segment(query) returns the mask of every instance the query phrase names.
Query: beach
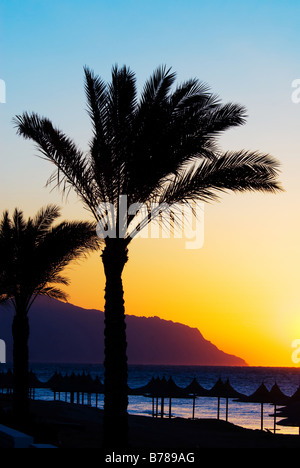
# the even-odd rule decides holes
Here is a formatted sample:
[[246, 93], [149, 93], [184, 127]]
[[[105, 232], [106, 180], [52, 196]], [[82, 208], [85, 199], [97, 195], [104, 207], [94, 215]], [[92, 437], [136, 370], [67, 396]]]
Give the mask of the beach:
[[[268, 447], [300, 447], [299, 428], [276, 424], [276, 432], [274, 436], [274, 405], [264, 403], [263, 432], [261, 430], [261, 403], [239, 402], [231, 397], [228, 407], [228, 419], [226, 423], [226, 399], [221, 397], [219, 417], [218, 421], [218, 398], [213, 396], [196, 399], [195, 420], [191, 420], [193, 413], [193, 399], [172, 399], [172, 416], [169, 420], [169, 398], [164, 399], [164, 419], [161, 418], [161, 401], [158, 402], [158, 417], [152, 418], [152, 398], [141, 395], [130, 395], [128, 408], [130, 433], [130, 447], [137, 449], [181, 448]], [[102, 448], [103, 395], [81, 395], [78, 404], [77, 397], [73, 398], [61, 388], [61, 393], [56, 393], [56, 400], [52, 389], [43, 383], [50, 381], [55, 372], [60, 372], [64, 375], [84, 375], [103, 381], [103, 365], [60, 365], [34, 364], [32, 369], [45, 388], [35, 388], [35, 399], [31, 400], [32, 413], [37, 424], [35, 430], [39, 443], [49, 443], [61, 448]], [[256, 368], [172, 366], [129, 366], [128, 381], [130, 388], [136, 389], [148, 383], [153, 376], [164, 376], [168, 379], [172, 376], [181, 388], [185, 388], [195, 377], [207, 389], [211, 389], [220, 376], [225, 380], [230, 379], [235, 389], [249, 395], [253, 393], [263, 381], [270, 390], [276, 381], [282, 390], [288, 395], [298, 394], [299, 368]], [[0, 405], [8, 413], [11, 406], [11, 395], [5, 391], [0, 396]], [[282, 418], [278, 415], [275, 422], [279, 423]], [[1, 424], [6, 424], [5, 419]]]
[[[223, 420], [211, 419], [200, 419], [192, 420], [181, 418], [165, 419], [134, 415], [129, 415], [129, 443], [128, 452], [133, 451], [174, 450], [190, 450], [195, 451], [202, 448], [300, 448], [300, 439], [299, 435], [274, 434], [270, 432], [243, 428]], [[31, 412], [33, 417], [32, 432], [36, 443], [49, 443], [58, 448], [93, 448], [102, 449], [102, 431], [103, 409], [73, 404], [60, 401], [31, 401]], [[2, 396], [0, 400], [2, 413], [5, 423], [5, 414], [9, 414], [11, 403], [9, 398]]]

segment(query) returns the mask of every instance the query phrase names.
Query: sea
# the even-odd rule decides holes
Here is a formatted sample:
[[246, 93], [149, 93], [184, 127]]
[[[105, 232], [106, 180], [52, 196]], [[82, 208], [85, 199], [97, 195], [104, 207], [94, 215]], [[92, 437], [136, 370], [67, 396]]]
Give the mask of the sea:
[[[190, 384], [194, 377], [205, 389], [211, 389], [220, 377], [224, 382], [228, 379], [232, 387], [239, 392], [250, 396], [263, 382], [270, 391], [275, 382], [286, 396], [292, 396], [300, 386], [300, 368], [266, 367], [229, 367], [207, 366], [173, 366], [129, 365], [128, 374], [128, 386], [133, 389], [147, 384], [154, 377], [167, 378], [171, 377], [178, 386], [183, 388]], [[99, 364], [31, 364], [30, 368], [42, 382], [47, 382], [56, 371], [66, 375], [87, 373], [94, 378], [98, 376], [103, 383], [104, 375], [104, 366]], [[261, 403], [238, 402], [234, 399], [228, 399], [228, 421], [236, 425], [252, 429], [261, 429]], [[217, 418], [218, 404], [218, 399], [214, 397], [197, 397], [195, 411], [195, 418]], [[128, 413], [152, 417], [152, 399], [142, 396], [129, 396]], [[173, 417], [192, 418], [193, 404], [192, 400], [186, 399], [172, 399], [171, 413]], [[274, 431], [274, 405], [264, 403], [263, 408], [263, 426], [264, 430]], [[276, 433], [285, 434], [299, 434], [299, 428], [280, 425], [280, 417], [276, 417]], [[48, 400], [53, 400], [53, 391], [46, 389], [37, 389], [35, 395], [35, 399]], [[96, 402], [96, 397], [92, 396], [91, 401], [83, 403], [103, 408], [103, 395], [99, 395]], [[221, 398], [220, 404], [219, 419], [226, 419], [226, 400]], [[10, 364], [0, 364], [0, 372], [11, 368]], [[168, 398], [164, 405], [165, 417], [169, 416]], [[68, 402], [69, 395], [62, 394], [61, 399]]]

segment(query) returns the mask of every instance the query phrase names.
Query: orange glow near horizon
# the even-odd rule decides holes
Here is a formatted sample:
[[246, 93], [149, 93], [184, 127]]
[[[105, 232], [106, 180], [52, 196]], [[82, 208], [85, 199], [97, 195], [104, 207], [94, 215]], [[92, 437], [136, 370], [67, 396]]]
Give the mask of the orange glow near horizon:
[[[283, 221], [284, 213], [285, 194], [273, 195], [226, 195], [221, 203], [205, 206], [205, 235], [204, 246], [198, 250], [186, 250], [184, 239], [134, 239], [129, 247], [129, 260], [125, 267], [123, 276], [126, 314], [141, 316], [156, 316], [198, 328], [204, 337], [225, 352], [241, 357], [251, 366], [270, 366], [297, 367], [292, 360], [292, 342], [300, 337], [300, 299], [298, 293], [298, 265], [295, 259], [294, 241], [290, 237], [290, 243], [284, 240], [286, 225]], [[68, 288], [71, 303], [86, 308], [104, 309], [104, 295], [105, 279], [99, 253], [68, 270], [72, 285]]]

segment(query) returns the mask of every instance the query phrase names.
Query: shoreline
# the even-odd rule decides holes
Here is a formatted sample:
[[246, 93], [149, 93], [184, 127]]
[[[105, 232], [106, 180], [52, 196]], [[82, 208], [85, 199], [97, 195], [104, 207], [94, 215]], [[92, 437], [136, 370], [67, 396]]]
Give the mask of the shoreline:
[[[182, 418], [165, 419], [134, 415], [129, 415], [129, 436], [130, 444], [128, 451], [144, 451], [172, 449], [173, 451], [184, 450], [190, 450], [195, 451], [201, 448], [300, 448], [300, 435], [274, 434], [268, 431], [261, 431], [257, 429], [247, 429], [222, 420], [212, 419], [202, 419], [190, 420]], [[50, 443], [59, 448], [95, 448], [102, 449], [102, 431], [103, 409], [73, 404], [60, 401], [51, 401], [35, 400], [30, 403], [31, 412], [33, 416], [32, 434], [38, 443]], [[1, 397], [0, 402], [1, 417], [0, 424], [7, 425], [11, 404], [10, 399]]]

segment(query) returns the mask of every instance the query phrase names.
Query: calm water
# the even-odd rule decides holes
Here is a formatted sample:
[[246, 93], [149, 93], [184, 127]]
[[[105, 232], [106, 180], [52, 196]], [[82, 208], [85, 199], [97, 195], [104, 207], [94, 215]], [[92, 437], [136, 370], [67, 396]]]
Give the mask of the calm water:
[[[252, 394], [263, 382], [269, 390], [276, 382], [280, 388], [286, 395], [291, 396], [298, 388], [300, 384], [300, 368], [232, 367], [179, 366], [129, 366], [129, 375], [128, 382], [130, 389], [147, 384], [152, 377], [172, 377], [177, 385], [183, 387], [187, 386], [195, 377], [204, 388], [211, 389], [218, 379], [229, 380], [234, 389], [246, 395]], [[241, 426], [254, 429], [260, 429], [261, 421], [261, 404], [242, 403], [229, 400], [229, 408], [228, 421]], [[94, 377], [98, 376], [103, 381], [104, 370], [102, 365], [70, 365], [32, 364], [31, 368], [41, 381], [45, 382], [57, 371], [63, 374], [80, 373], [84, 372], [89, 373]], [[217, 418], [217, 398], [196, 398], [196, 418]], [[152, 416], [152, 399], [140, 396], [129, 396], [129, 413]], [[192, 401], [180, 399], [172, 399], [172, 415], [191, 419], [192, 413]], [[273, 411], [273, 405], [264, 404], [264, 428], [273, 431], [274, 419], [271, 415]], [[35, 398], [50, 400], [54, 399], [51, 390], [37, 390]], [[288, 434], [299, 434], [299, 428], [287, 427], [277, 425], [276, 432]], [[220, 419], [225, 419], [225, 400], [221, 399]], [[103, 407], [103, 398], [101, 395], [98, 399], [98, 407]], [[165, 413], [169, 412], [168, 400], [165, 400]], [[0, 371], [8, 369], [9, 365], [0, 365]], [[93, 406], [96, 399], [92, 399]]]

